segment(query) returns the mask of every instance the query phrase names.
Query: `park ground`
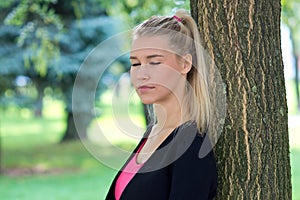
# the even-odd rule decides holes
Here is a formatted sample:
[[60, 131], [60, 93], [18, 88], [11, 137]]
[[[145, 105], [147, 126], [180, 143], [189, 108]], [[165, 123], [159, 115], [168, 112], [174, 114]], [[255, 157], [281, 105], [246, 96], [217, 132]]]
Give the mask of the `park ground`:
[[[89, 152], [82, 141], [72, 141], [59, 144], [58, 142], [65, 127], [64, 121], [63, 106], [61, 103], [52, 99], [45, 99], [44, 118], [34, 118], [29, 110], [23, 109], [12, 109], [1, 112], [0, 117], [0, 130], [2, 147], [2, 154], [1, 161], [3, 173], [0, 177], [0, 199], [11, 200], [94, 200], [104, 199], [105, 194], [116, 171], [98, 160], [93, 154]], [[288, 86], [287, 91], [289, 110], [289, 136], [290, 142], [293, 194], [293, 200], [300, 200], [300, 113], [294, 109], [293, 94]], [[101, 125], [102, 131], [109, 133], [119, 131], [112, 117], [103, 116], [93, 122], [89, 130], [90, 135], [97, 135], [97, 127]], [[115, 134], [114, 136], [110, 137], [111, 141], [124, 149], [130, 149], [135, 145], [134, 141], [127, 140]], [[140, 114], [139, 116], [130, 116], [136, 121], [143, 120]]]

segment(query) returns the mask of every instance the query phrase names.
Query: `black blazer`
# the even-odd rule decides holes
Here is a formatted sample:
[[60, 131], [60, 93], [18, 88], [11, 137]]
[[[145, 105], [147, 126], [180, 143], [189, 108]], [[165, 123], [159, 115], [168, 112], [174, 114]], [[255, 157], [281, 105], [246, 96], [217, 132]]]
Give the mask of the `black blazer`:
[[[199, 158], [198, 154], [204, 138], [198, 133], [196, 123], [192, 122], [188, 122], [180, 126], [173, 131], [152, 155], [128, 184], [121, 195], [121, 200], [208, 200], [213, 199], [216, 193], [217, 183], [217, 174], [214, 156], [212, 151], [203, 158]], [[117, 178], [120, 175], [121, 169], [114, 179], [106, 197], [106, 200], [115, 200], [114, 192]], [[135, 153], [145, 139], [144, 137], [137, 146], [134, 151]], [[150, 131], [150, 128], [145, 134], [146, 138]], [[132, 154], [124, 166], [126, 165], [133, 155]]]

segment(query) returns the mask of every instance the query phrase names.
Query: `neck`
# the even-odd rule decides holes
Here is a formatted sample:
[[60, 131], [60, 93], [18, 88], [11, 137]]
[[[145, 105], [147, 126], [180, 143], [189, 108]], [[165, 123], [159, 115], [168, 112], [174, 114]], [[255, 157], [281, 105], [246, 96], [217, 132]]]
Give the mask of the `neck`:
[[157, 122], [153, 128], [158, 132], [163, 131], [161, 132], [167, 131], [167, 132], [177, 127], [184, 122], [188, 120], [184, 119], [183, 113], [184, 109], [183, 98], [186, 94], [185, 93], [185, 82], [181, 83], [183, 84], [178, 84], [176, 91], [163, 101], [156, 104], [154, 104], [154, 108], [155, 114], [157, 118]]
[[[156, 115], [157, 119], [157, 122], [155, 126], [158, 130], [166, 130], [173, 129], [180, 125], [183, 122], [182, 117], [182, 106], [181, 102], [176, 101], [176, 99], [172, 100], [174, 101], [169, 101], [163, 104], [158, 104], [154, 105]], [[173, 103], [176, 102], [176, 104]]]

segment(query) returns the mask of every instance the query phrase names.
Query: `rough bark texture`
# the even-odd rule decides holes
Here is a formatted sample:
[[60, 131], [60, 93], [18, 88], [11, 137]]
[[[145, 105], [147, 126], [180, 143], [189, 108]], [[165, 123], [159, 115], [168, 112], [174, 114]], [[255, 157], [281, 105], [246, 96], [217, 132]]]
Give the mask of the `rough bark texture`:
[[203, 45], [214, 60], [220, 71], [227, 88], [227, 114], [223, 132], [215, 148], [218, 168], [219, 184], [217, 199], [221, 200], [230, 199], [256, 199], [277, 199], [286, 200], [291, 199], [291, 178], [289, 149], [286, 96], [280, 41], [280, 0], [269, 1], [249, 0], [191, 0], [191, 9], [192, 15], [198, 24]]
[[67, 112], [67, 126], [64, 134], [61, 140], [61, 142], [63, 142], [75, 139], [79, 139], [79, 135], [76, 128], [74, 121], [74, 117], [72, 112]]
[[67, 126], [65, 132], [62, 137], [61, 142], [65, 142], [70, 140], [79, 139], [86, 139], [87, 137], [87, 130], [89, 125], [93, 118], [92, 117], [89, 113], [85, 112], [83, 112], [79, 114], [77, 112], [77, 116], [76, 120], [75, 120], [73, 112], [67, 111]]

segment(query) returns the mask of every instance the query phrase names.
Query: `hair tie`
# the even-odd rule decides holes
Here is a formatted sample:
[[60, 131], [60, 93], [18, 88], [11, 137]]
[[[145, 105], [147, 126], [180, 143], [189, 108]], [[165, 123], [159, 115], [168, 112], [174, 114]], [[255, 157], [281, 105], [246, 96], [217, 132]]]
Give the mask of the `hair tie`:
[[182, 22], [182, 19], [178, 17], [175, 15], [171, 18], [174, 18], [176, 21], [181, 22]]

